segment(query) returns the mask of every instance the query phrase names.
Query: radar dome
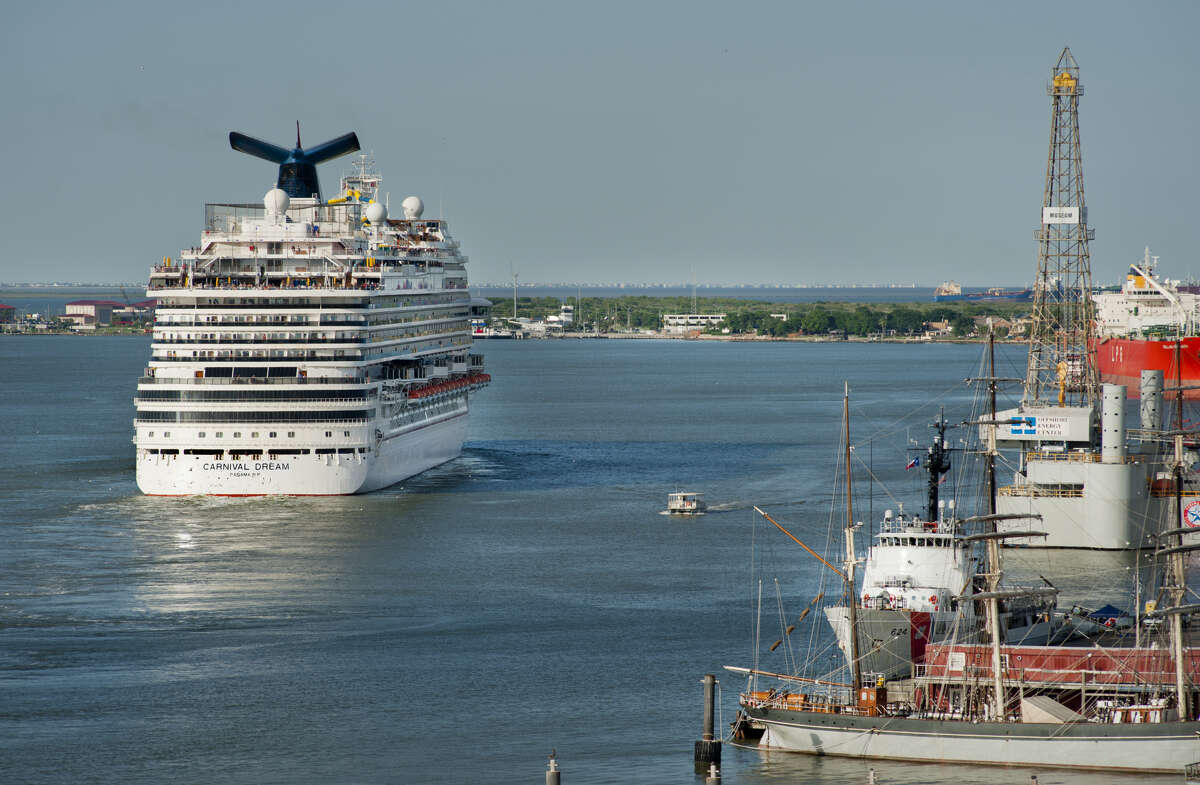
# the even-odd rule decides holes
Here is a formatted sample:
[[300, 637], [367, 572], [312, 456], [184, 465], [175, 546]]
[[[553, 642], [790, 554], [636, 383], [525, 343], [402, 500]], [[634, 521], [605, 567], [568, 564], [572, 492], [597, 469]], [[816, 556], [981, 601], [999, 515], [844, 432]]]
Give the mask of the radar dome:
[[387, 209], [385, 205], [375, 201], [367, 206], [364, 213], [365, 217], [370, 223], [375, 224], [382, 223], [387, 217]]
[[420, 218], [423, 212], [424, 206], [422, 200], [416, 196], [409, 196], [404, 199], [401, 206], [404, 212], [405, 217], [411, 219]]
[[288, 194], [283, 190], [278, 188], [274, 188], [267, 192], [263, 200], [267, 213], [276, 215], [284, 213], [288, 208], [290, 201]]

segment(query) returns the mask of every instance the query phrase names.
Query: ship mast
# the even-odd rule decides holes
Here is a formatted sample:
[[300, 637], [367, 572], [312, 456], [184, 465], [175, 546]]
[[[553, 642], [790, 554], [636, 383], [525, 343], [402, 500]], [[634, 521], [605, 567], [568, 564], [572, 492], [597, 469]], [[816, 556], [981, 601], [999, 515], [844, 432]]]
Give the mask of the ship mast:
[[988, 343], [989, 357], [989, 370], [988, 387], [990, 399], [990, 408], [989, 415], [992, 422], [988, 429], [988, 442], [987, 447], [988, 455], [987, 470], [989, 515], [995, 515], [997, 511], [996, 507], [997, 485], [995, 465], [995, 459], [997, 450], [996, 439], [997, 399], [997, 389], [995, 371], [995, 333], [990, 317], [988, 321], [989, 331]]
[[928, 473], [927, 496], [928, 503], [927, 512], [927, 520], [933, 522], [939, 521], [939, 485], [943, 475], [950, 470], [951, 466], [945, 441], [945, 435], [947, 424], [944, 417], [944, 412], [940, 411], [938, 419], [934, 424], [935, 432], [935, 441], [927, 450], [927, 467]]
[[852, 675], [851, 683], [856, 691], [861, 685], [861, 665], [859, 659], [857, 620], [857, 606], [858, 600], [855, 571], [856, 561], [853, 532], [854, 522], [852, 498], [851, 452], [849, 422], [849, 402], [848, 382], [844, 382], [843, 418], [844, 426], [846, 497], [846, 519], [845, 537], [846, 555], [845, 568], [851, 668]]
[[1078, 106], [1083, 89], [1079, 79], [1079, 68], [1068, 47], [1062, 50], [1046, 90], [1052, 101], [1050, 141], [1040, 227], [1034, 234], [1038, 242], [1038, 269], [1034, 287], [1034, 301], [1023, 402], [1027, 405], [1092, 406], [1098, 398], [1098, 375], [1091, 353], [1094, 335], [1094, 322], [1089, 247], [1095, 231], [1088, 226], [1083, 180], [1079, 129]]

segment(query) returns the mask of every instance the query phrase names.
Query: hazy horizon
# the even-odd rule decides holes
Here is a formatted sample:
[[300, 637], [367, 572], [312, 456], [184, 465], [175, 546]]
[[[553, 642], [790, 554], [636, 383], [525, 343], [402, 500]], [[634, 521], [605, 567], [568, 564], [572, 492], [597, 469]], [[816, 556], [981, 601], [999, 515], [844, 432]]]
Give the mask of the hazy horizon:
[[[9, 10], [0, 59], [9, 75], [0, 88], [11, 121], [2, 125], [9, 185], [0, 196], [7, 231], [0, 235], [0, 280], [144, 280], [151, 264], [199, 241], [205, 202], [257, 202], [275, 180], [275, 166], [229, 150], [232, 129], [290, 146], [298, 119], [307, 145], [353, 130], [380, 167], [390, 197], [420, 194], [428, 215], [446, 217], [471, 262], [472, 281], [537, 281], [684, 282], [829, 285], [859, 282], [1026, 286], [1033, 280], [1051, 110], [1045, 87], [1061, 48], [1069, 44], [1082, 73], [1081, 132], [1095, 282], [1115, 282], [1149, 244], [1165, 275], [1182, 279], [1199, 273], [1190, 192], [1196, 180], [1194, 74], [1200, 72], [1200, 50], [1192, 43], [1200, 8], [1181, 2], [1054, 7], [1028, 1], [988, 6], [948, 2], [910, 4], [718, 3], [497, 4], [450, 2], [413, 7], [370, 2], [347, 8], [312, 2], [180, 5], [119, 0], [108, 5], [24, 4]], [[345, 158], [319, 168], [326, 195], [336, 189]]]

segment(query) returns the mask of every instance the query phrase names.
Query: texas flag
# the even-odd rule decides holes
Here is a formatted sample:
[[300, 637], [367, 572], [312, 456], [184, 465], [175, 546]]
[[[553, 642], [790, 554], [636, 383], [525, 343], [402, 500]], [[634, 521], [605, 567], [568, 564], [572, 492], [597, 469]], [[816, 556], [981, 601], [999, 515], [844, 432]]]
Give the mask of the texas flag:
[[905, 468], [907, 470], [919, 466], [919, 456], [914, 458], [908, 462]]

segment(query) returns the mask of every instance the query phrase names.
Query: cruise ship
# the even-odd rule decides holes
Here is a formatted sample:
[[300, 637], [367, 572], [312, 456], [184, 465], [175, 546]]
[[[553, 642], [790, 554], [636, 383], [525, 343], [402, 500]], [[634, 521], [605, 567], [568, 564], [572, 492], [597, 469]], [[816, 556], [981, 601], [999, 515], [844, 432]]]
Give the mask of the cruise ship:
[[401, 215], [392, 218], [372, 161], [360, 155], [333, 198], [322, 199], [316, 165], [361, 149], [354, 132], [305, 150], [297, 127], [296, 148], [289, 150], [233, 131], [231, 148], [280, 165], [277, 182], [260, 204], [207, 204], [200, 244], [152, 268], [147, 292], [157, 303], [150, 361], [137, 385], [135, 431], [137, 485], [147, 495], [344, 495], [381, 489], [459, 456], [465, 435], [471, 394], [489, 382], [481, 355], [473, 354], [469, 319], [482, 313], [488, 302], [470, 299], [464, 257], [443, 219], [424, 218], [422, 200], [411, 195], [400, 202]]

